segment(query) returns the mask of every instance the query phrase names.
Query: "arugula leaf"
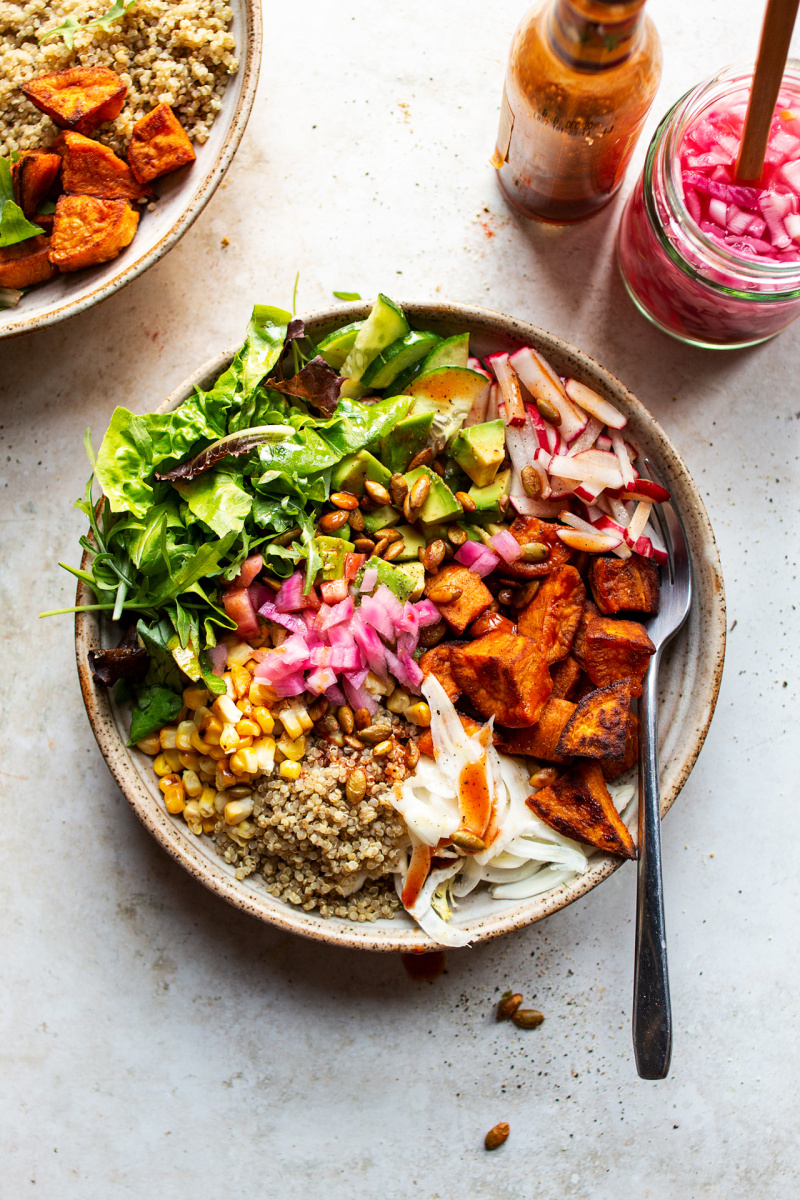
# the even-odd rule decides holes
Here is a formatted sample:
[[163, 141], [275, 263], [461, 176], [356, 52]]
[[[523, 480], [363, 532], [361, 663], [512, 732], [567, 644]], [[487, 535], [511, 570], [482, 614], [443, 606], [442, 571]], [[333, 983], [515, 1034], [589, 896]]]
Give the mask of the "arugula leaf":
[[74, 34], [77, 29], [82, 28], [80, 24], [72, 15], [68, 15], [60, 26], [55, 27], [44, 35], [39, 35], [37, 39], [40, 45], [44, 45], [47, 41], [60, 36], [69, 50], [74, 49]]
[[361, 295], [355, 292], [333, 291], [333, 296], [343, 301], [358, 301], [362, 299]]
[[10, 246], [42, 234], [42, 228], [33, 224], [26, 219], [21, 208], [15, 203], [10, 161], [0, 157], [0, 248]]
[[88, 23], [88, 27], [96, 26], [101, 28], [107, 32], [111, 32], [111, 23], [117, 20], [123, 16], [133, 7], [137, 0], [115, 0], [113, 6], [106, 12]]
[[139, 688], [136, 702], [131, 718], [130, 737], [127, 744], [130, 747], [134, 746], [145, 737], [175, 719], [183, 706], [182, 696], [160, 685]]
[[169, 643], [174, 633], [172, 625], [167, 617], [163, 617], [150, 627], [141, 619], [137, 625], [137, 634], [147, 651], [149, 658], [149, 667], [144, 682], [145, 687], [159, 686], [174, 692], [182, 692], [182, 683], [180, 671], [172, 655]]
[[220, 537], [231, 532], [240, 533], [252, 507], [252, 496], [240, 486], [241, 475], [238, 480], [234, 475], [219, 471], [201, 475], [190, 482], [178, 481], [175, 485], [193, 514], [206, 524]]
[[111, 24], [122, 17], [133, 7], [137, 0], [115, 0], [113, 6], [100, 16], [84, 24], [80, 22], [72, 15], [68, 15], [60, 26], [56, 27], [44, 34], [38, 36], [37, 41], [42, 45], [54, 38], [61, 37], [69, 50], [74, 49], [74, 34], [79, 29], [89, 29], [96, 26], [107, 32], [112, 32]]

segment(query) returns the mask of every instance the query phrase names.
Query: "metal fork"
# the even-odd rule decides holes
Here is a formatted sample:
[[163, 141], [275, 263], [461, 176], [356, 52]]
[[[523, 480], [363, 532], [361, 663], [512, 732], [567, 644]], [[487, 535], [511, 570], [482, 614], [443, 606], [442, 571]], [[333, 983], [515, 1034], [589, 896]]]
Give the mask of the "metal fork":
[[[655, 646], [644, 682], [639, 705], [640, 737], [639, 766], [639, 845], [632, 1033], [638, 1076], [647, 1079], [666, 1078], [670, 1066], [672, 1034], [662, 882], [657, 727], [658, 694], [657, 690], [658, 672], [663, 649], [685, 622], [690, 608], [692, 592], [692, 568], [690, 551], [679, 515], [670, 502], [652, 507], [669, 557], [662, 572], [659, 613], [648, 622], [648, 632]], [[654, 481], [664, 486], [660, 476], [649, 460], [644, 463]]]

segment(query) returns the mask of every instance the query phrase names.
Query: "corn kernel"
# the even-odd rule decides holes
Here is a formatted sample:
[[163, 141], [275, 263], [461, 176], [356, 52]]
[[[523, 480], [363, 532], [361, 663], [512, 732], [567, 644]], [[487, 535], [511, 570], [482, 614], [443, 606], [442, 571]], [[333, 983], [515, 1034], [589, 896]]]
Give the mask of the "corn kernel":
[[187, 751], [192, 749], [191, 734], [197, 732], [197, 728], [194, 722], [188, 720], [180, 723], [177, 728], [175, 739], [175, 747], [180, 751]]
[[214, 804], [216, 812], [220, 815], [223, 814], [225, 805], [227, 801], [227, 793], [222, 791], [215, 791], [215, 797]]
[[212, 706], [212, 711], [222, 725], [229, 724], [235, 724], [239, 719], [240, 713], [232, 699], [228, 696], [219, 696], [214, 702]]
[[200, 755], [204, 755], [207, 753], [208, 745], [201, 736], [200, 733], [196, 730], [190, 737], [190, 742], [193, 749], [195, 751]]
[[225, 804], [224, 811], [224, 816], [225, 822], [229, 825], [235, 825], [247, 818], [252, 814], [254, 806], [252, 797], [235, 800], [231, 800]]
[[270, 774], [273, 770], [275, 758], [276, 744], [274, 739], [270, 737], [264, 737], [254, 741], [253, 745], [253, 749], [257, 755], [258, 767], [259, 772], [265, 774]]
[[218, 745], [209, 745], [207, 748], [207, 756], [216, 761], [219, 761], [226, 758], [227, 756], [224, 750]]
[[274, 690], [268, 685], [258, 680], [254, 680], [248, 692], [248, 698], [253, 705], [262, 705], [274, 701], [276, 697]]
[[243, 666], [235, 664], [231, 667], [231, 675], [234, 693], [237, 700], [247, 696], [251, 682], [251, 676]]
[[176, 743], [175, 739], [177, 730], [176, 726], [167, 725], [162, 728], [159, 735], [161, 748], [163, 750], [175, 748]]
[[406, 709], [404, 715], [407, 720], [419, 726], [426, 727], [430, 726], [431, 722], [431, 713], [429, 705], [423, 702], [419, 702]]
[[174, 773], [170, 773], [161, 777], [158, 785], [160, 790], [164, 793], [171, 787], [180, 781], [180, 776]]
[[185, 770], [182, 778], [184, 787], [187, 793], [191, 798], [195, 798], [200, 795], [203, 789], [203, 785], [197, 773], [193, 770]]
[[161, 747], [160, 740], [160, 736], [157, 732], [148, 735], [137, 744], [137, 748], [143, 752], [151, 756], [157, 755]]
[[230, 758], [230, 769], [235, 775], [252, 774], [256, 773], [258, 769], [258, 753], [250, 746], [236, 751]]
[[181, 764], [184, 769], [197, 770], [199, 765], [200, 756], [197, 751], [193, 750], [192, 751], [180, 752], [180, 758]]
[[215, 782], [217, 791], [222, 791], [229, 787], [233, 786], [239, 781], [230, 769], [229, 760], [226, 758], [217, 764], [215, 778]]
[[299, 738], [292, 740], [283, 737], [278, 744], [278, 746], [286, 759], [298, 762], [304, 757], [306, 750], [306, 740], [302, 734]]
[[260, 725], [255, 721], [249, 718], [244, 718], [236, 724], [235, 729], [238, 735], [243, 738], [249, 737], [254, 738], [260, 737], [262, 733]]
[[182, 783], [178, 783], [167, 789], [165, 793], [164, 800], [167, 811], [174, 815], [178, 814], [184, 811], [186, 803], [186, 793]]
[[180, 752], [175, 749], [162, 750], [163, 758], [169, 763], [171, 772], [179, 772], [181, 769], [180, 756]]
[[404, 689], [397, 687], [386, 702], [386, 706], [389, 711], [399, 715], [405, 713], [411, 704], [411, 699], [408, 693]]
[[268, 708], [264, 707], [256, 707], [253, 713], [253, 715], [260, 726], [263, 733], [266, 735], [272, 734], [274, 730], [275, 724], [274, 718]]
[[216, 760], [209, 755], [205, 755], [200, 758], [199, 765], [199, 773], [202, 775], [214, 776], [216, 771]]
[[226, 688], [226, 694], [225, 698], [229, 699], [231, 702], [235, 701], [235, 696], [232, 678], [229, 670], [223, 674], [222, 679]]
[[187, 803], [183, 810], [183, 815], [187, 824], [199, 824], [202, 820], [197, 802], [193, 800]]
[[255, 836], [256, 832], [256, 826], [248, 820], [244, 820], [234, 827], [234, 836], [239, 840], [248, 840]]
[[285, 709], [280, 712], [280, 718], [286, 732], [292, 740], [300, 737], [304, 731], [302, 725], [293, 711]]
[[227, 754], [233, 753], [239, 748], [241, 739], [237, 732], [234, 724], [226, 724], [221, 732], [219, 746]]
[[168, 761], [164, 752], [162, 752], [154, 759], [153, 766], [155, 773], [159, 776], [165, 776], [173, 773], [173, 769]]
[[202, 821], [202, 832], [205, 834], [211, 834], [215, 831], [216, 825], [216, 817], [207, 819]]
[[201, 819], [206, 820], [216, 817], [215, 798], [216, 800], [216, 789], [209, 787], [205, 787], [202, 791], [200, 795], [196, 800], [198, 811]]
[[252, 716], [253, 708], [254, 707], [247, 698], [242, 698], [236, 701], [236, 706], [244, 716], [248, 717]]
[[287, 759], [280, 764], [279, 771], [281, 777], [286, 780], [293, 781], [297, 780], [301, 772], [301, 768], [299, 762], [293, 761]]
[[189, 710], [194, 712], [204, 706], [208, 697], [208, 692], [206, 688], [196, 685], [192, 685], [183, 690], [182, 696], [184, 704]]
[[244, 665], [252, 656], [252, 649], [246, 642], [240, 641], [232, 646], [228, 646], [227, 662], [231, 669], [231, 674], [235, 683], [236, 681], [235, 668], [241, 669]]

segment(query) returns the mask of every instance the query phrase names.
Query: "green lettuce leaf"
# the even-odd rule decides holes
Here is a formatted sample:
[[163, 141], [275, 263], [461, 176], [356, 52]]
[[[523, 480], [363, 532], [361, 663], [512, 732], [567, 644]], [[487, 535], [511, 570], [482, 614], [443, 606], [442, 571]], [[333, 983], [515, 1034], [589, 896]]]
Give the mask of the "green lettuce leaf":
[[241, 478], [222, 471], [210, 471], [187, 483], [176, 482], [175, 486], [187, 504], [191, 512], [208, 526], [221, 538], [231, 532], [237, 533], [241, 531], [252, 507], [253, 497], [240, 486]]
[[340, 400], [334, 415], [326, 421], [314, 423], [316, 431], [337, 454], [337, 461], [341, 458], [364, 448], [387, 433], [406, 416], [413, 402], [413, 397], [400, 396], [383, 400], [370, 405], [346, 398]]
[[146, 736], [160, 729], [163, 725], [175, 720], [183, 706], [182, 696], [163, 686], [157, 685], [138, 689], [136, 704], [133, 708], [128, 746], [134, 746]]
[[14, 196], [10, 161], [0, 157], [0, 248], [10, 246], [42, 234], [42, 228], [29, 222], [25, 217], [21, 209], [14, 200]]

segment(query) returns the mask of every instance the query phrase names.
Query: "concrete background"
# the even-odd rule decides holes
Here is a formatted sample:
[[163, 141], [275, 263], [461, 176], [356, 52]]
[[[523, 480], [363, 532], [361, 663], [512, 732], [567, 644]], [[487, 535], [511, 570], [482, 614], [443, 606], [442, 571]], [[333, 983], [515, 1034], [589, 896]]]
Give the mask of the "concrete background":
[[[524, 225], [502, 205], [490, 166], [507, 46], [523, 3], [409, 0], [397, 10], [353, 0], [267, 6], [261, 86], [249, 127], [226, 183], [169, 257], [104, 305], [59, 327], [0, 345], [2, 476], [1, 954], [0, 1193], [4, 1200], [158, 1196], [160, 1200], [256, 1195], [272, 1200], [485, 1197], [495, 1200], [782, 1197], [797, 1194], [797, 900], [797, 533], [800, 325], [754, 351], [718, 354], [684, 348], [651, 329], [626, 301], [611, 258], [620, 200], [585, 226], [563, 230]], [[638, 1081], [629, 1044], [635, 871], [626, 866], [590, 896], [538, 926], [485, 947], [448, 953], [447, 973], [433, 982], [412, 983], [397, 957], [338, 952], [263, 928], [195, 885], [149, 838], [112, 782], [86, 722], [75, 675], [70, 618], [37, 621], [37, 611], [70, 602], [75, 589], [56, 561], [77, 562], [82, 519], [71, 506], [89, 474], [80, 439], [90, 424], [98, 441], [114, 403], [147, 410], [210, 354], [241, 337], [254, 300], [288, 306], [299, 268], [299, 311], [330, 302], [332, 289], [484, 303], [544, 325], [597, 357], [643, 398], [674, 439], [701, 485], [721, 549], [729, 606], [728, 658], [716, 716], [703, 754], [663, 829], [676, 1048], [667, 1082]], [[649, 2], [665, 46], [665, 74], [634, 168], [659, 117], [684, 90], [722, 65], [755, 56], [759, 5]], [[493, 1002], [506, 987], [520, 988], [548, 1017], [537, 1032], [492, 1023]], [[509, 1120], [510, 1141], [492, 1156], [481, 1148], [488, 1127]]]

